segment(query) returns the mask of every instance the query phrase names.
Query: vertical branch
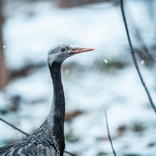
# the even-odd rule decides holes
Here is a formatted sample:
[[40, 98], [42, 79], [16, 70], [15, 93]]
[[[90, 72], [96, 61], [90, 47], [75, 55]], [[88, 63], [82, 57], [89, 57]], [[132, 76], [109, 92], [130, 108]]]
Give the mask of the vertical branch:
[[0, 89], [1, 89], [7, 85], [9, 80], [8, 72], [5, 62], [4, 52], [3, 45], [3, 39], [2, 28], [4, 19], [2, 10], [3, 4], [2, 5], [2, 0], [0, 0]]
[[105, 116], [107, 129], [108, 135], [108, 137], [110, 141], [111, 146], [114, 156], [117, 156], [113, 146], [113, 144], [110, 134], [108, 123], [107, 114], [106, 109], [105, 112]]
[[134, 52], [130, 37], [128, 28], [125, 15], [124, 11], [124, 7], [123, 0], [120, 0], [121, 4], [121, 10], [124, 23], [126, 31], [129, 44], [131, 52], [131, 55], [135, 66], [138, 73], [139, 77], [146, 92], [150, 102], [151, 106], [156, 114], [156, 108], [153, 102], [150, 94], [148, 90], [148, 88], [147, 88], [142, 76], [140, 71], [139, 68], [138, 64], [136, 60], [135, 52]]

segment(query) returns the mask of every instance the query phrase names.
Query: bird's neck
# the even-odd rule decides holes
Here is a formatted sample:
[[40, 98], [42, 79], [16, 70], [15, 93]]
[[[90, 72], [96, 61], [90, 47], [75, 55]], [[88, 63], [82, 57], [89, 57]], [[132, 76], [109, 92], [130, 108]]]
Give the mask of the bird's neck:
[[51, 66], [49, 66], [50, 71], [53, 83], [53, 100], [50, 112], [47, 118], [48, 124], [49, 122], [50, 129], [54, 138], [57, 138], [59, 145], [61, 141], [62, 142], [64, 143], [64, 125], [65, 107], [65, 101], [63, 87], [61, 79], [61, 63], [59, 63], [53, 62]]

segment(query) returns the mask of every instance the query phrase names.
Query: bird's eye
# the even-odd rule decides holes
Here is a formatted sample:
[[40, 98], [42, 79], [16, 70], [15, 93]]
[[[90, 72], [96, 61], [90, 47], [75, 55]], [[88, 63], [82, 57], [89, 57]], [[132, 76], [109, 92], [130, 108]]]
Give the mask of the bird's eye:
[[65, 52], [66, 50], [66, 48], [62, 47], [61, 50], [61, 52]]

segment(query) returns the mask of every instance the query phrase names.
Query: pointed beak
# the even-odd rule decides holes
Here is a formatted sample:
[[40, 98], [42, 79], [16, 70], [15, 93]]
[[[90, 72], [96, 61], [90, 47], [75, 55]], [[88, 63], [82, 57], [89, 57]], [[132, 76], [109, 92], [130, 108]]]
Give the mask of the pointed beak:
[[72, 54], [76, 54], [86, 52], [96, 50], [92, 48], [84, 48], [76, 47], [69, 53]]

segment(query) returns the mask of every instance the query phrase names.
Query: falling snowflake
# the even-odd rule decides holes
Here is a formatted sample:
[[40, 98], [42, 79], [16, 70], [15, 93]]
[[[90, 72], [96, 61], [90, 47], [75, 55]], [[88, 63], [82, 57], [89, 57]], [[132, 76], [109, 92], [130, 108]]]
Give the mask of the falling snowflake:
[[69, 74], [69, 70], [65, 70], [65, 74], [69, 75], [67, 74]]
[[141, 60], [141, 64], [144, 64], [146, 62], [143, 60]]
[[107, 65], [108, 61], [108, 60], [104, 59], [104, 61]]

